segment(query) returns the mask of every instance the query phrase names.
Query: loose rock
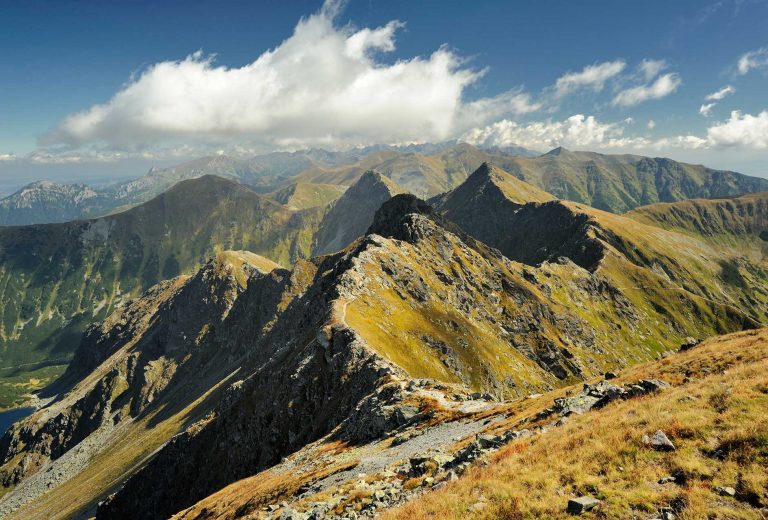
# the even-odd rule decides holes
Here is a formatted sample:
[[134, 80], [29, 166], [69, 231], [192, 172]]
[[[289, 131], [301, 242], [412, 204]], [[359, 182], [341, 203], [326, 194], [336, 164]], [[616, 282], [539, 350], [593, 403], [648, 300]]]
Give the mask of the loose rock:
[[567, 510], [568, 513], [578, 515], [593, 509], [600, 504], [600, 500], [593, 497], [587, 496], [583, 496], [574, 499], [570, 499], [568, 503]]

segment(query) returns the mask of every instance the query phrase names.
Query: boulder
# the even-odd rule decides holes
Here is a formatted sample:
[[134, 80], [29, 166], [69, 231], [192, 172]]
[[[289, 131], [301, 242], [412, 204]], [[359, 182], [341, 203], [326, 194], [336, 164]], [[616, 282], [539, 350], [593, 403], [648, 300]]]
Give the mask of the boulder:
[[570, 499], [568, 503], [567, 510], [568, 513], [578, 515], [593, 509], [600, 504], [600, 500], [593, 497], [587, 496], [582, 496], [574, 499]]
[[495, 448], [501, 446], [504, 442], [503, 437], [483, 434], [477, 436], [477, 443], [480, 448], [484, 450], [489, 449]]
[[652, 379], [648, 380], [639, 380], [638, 385], [648, 392], [655, 392], [660, 390], [665, 389], [670, 387], [669, 383], [656, 379]]
[[721, 486], [715, 486], [714, 491], [718, 494], [722, 496], [726, 496], [733, 497], [737, 494], [735, 488], [728, 486], [725, 487]]
[[695, 347], [699, 344], [700, 344], [700, 340], [698, 340], [692, 337], [687, 337], [684, 342], [680, 345], [679, 351], [682, 352], [689, 350]]
[[674, 451], [676, 448], [671, 441], [663, 431], [657, 430], [652, 436], [644, 435], [642, 439], [644, 444], [658, 451]]

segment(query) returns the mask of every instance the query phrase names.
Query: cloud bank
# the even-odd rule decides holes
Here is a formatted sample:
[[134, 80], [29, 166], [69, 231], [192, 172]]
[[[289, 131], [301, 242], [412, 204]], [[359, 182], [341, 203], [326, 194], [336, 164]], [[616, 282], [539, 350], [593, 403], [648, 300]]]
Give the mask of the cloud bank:
[[621, 124], [600, 122], [592, 115], [577, 114], [560, 121], [547, 120], [523, 124], [506, 119], [494, 123], [483, 128], [476, 128], [464, 135], [462, 140], [478, 146], [509, 146], [518, 145], [535, 150], [546, 151], [561, 146], [574, 149], [605, 148], [624, 146], [630, 143], [622, 137], [624, 129]]
[[[707, 129], [705, 137], [693, 135], [680, 135], [658, 138], [640, 135], [625, 135], [626, 127], [635, 122], [625, 120], [620, 123], [603, 122], [591, 115], [576, 114], [561, 121], [551, 120], [530, 122], [525, 124], [505, 119], [481, 128], [476, 128], [463, 135], [462, 140], [478, 146], [522, 146], [536, 150], [545, 151], [561, 146], [568, 148], [584, 150], [631, 150], [660, 151], [674, 149], [695, 150], [733, 148], [768, 149], [768, 110], [757, 115], [743, 114], [739, 111], [733, 111], [728, 120], [712, 124]], [[647, 125], [650, 130], [656, 126], [652, 119]]]

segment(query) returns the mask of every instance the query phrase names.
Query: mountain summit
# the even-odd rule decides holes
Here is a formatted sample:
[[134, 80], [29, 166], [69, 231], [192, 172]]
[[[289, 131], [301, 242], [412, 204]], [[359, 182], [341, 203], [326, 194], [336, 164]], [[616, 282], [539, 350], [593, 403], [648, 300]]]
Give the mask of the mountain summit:
[[373, 220], [376, 210], [386, 201], [394, 195], [406, 191], [391, 180], [380, 173], [368, 170], [346, 192], [329, 207], [319, 227], [313, 247], [313, 254], [318, 255], [338, 251], [363, 234]]

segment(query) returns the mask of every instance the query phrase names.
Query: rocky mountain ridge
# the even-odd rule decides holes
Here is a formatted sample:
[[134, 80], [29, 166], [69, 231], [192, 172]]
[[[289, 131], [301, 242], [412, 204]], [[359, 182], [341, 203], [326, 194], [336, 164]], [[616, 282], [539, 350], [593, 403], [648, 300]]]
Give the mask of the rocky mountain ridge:
[[[70, 372], [73, 388], [56, 409], [73, 432], [88, 427], [88, 417], [102, 417], [100, 424], [112, 425], [111, 463], [128, 482], [94, 485], [95, 465], [55, 486], [48, 496], [18, 510], [21, 515], [66, 498], [71, 511], [80, 511], [107, 493], [117, 492], [98, 509], [99, 518], [168, 517], [231, 483], [266, 469], [321, 438], [354, 445], [385, 437], [407, 426], [457, 412], [450, 394], [508, 399], [550, 390], [674, 350], [690, 336], [702, 337], [766, 323], [764, 293], [749, 291], [721, 273], [718, 262], [734, 253], [696, 238], [572, 203], [496, 200], [513, 208], [498, 207], [497, 242], [487, 245], [473, 237], [472, 220], [461, 217], [487, 201], [483, 194], [465, 198], [457, 188], [459, 204], [449, 207], [450, 193], [435, 208], [411, 195], [398, 195], [381, 205], [366, 235], [339, 252], [296, 263], [294, 269], [238, 274], [252, 261], [239, 255], [205, 267], [194, 278], [174, 281], [180, 293], [168, 293], [167, 310], [140, 319], [141, 309], [165, 308], [136, 300], [137, 318], [116, 314], [94, 330], [77, 354], [83, 373]], [[36, 431], [68, 431], [44, 409], [18, 425], [1, 440], [4, 476], [20, 486], [0, 506], [22, 496], [44, 467], [57, 467], [70, 451], [53, 459], [48, 437], [28, 433]], [[129, 335], [150, 375], [116, 391], [106, 391], [104, 374], [113, 373], [116, 360], [130, 357]], [[132, 424], [140, 424], [143, 416], [150, 418], [158, 451], [140, 470], [134, 456], [122, 458]], [[205, 371], [205, 362], [221, 368], [214, 392], [199, 402], [200, 392], [173, 392], [174, 385], [184, 388]], [[216, 310], [221, 297], [181, 297], [192, 280], [204, 292], [220, 286], [205, 278], [222, 271], [227, 284], [226, 311]], [[497, 185], [511, 180], [488, 166], [469, 182], [494, 196], [504, 192]], [[746, 286], [756, 287], [765, 279], [764, 265], [751, 263]], [[189, 310], [171, 310], [178, 305], [197, 307], [192, 316], [223, 316], [209, 322], [181, 319]], [[162, 410], [188, 410], [191, 401], [199, 403], [187, 423]], [[411, 382], [426, 378], [438, 382], [444, 390], [426, 391]], [[125, 336], [122, 323], [152, 323]], [[182, 359], [196, 370], [169, 369]], [[448, 206], [456, 223], [446, 220]], [[532, 244], [529, 252], [516, 244]], [[83, 481], [95, 486], [84, 492]]]
[[102, 196], [94, 189], [84, 184], [76, 184], [64, 185], [46, 181], [37, 181], [26, 186], [9, 196], [0, 200], [0, 225], [19, 225], [74, 220], [98, 207], [102, 202]]
[[102, 319], [126, 302], [161, 280], [195, 272], [213, 253], [224, 249], [249, 250], [286, 265], [309, 256], [314, 233], [323, 214], [322, 208], [290, 210], [237, 183], [211, 176], [180, 183], [151, 201], [125, 212], [98, 219], [57, 224], [0, 228], [0, 337], [2, 366], [32, 369], [52, 358], [66, 358], [73, 352], [83, 331], [90, 322]]

